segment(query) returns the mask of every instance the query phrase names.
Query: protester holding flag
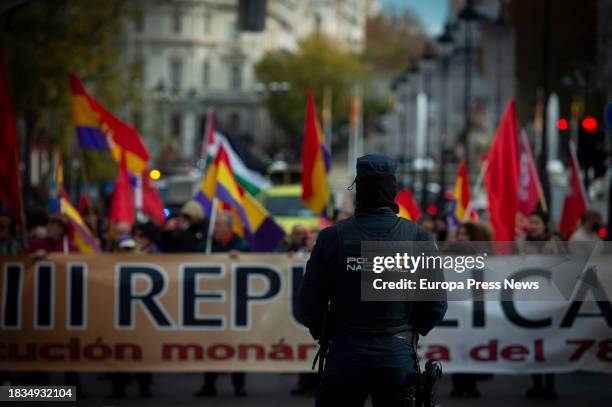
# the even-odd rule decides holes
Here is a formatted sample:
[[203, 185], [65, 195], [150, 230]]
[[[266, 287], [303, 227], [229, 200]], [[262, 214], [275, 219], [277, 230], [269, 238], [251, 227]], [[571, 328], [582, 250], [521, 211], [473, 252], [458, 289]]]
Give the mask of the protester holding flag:
[[179, 212], [178, 216], [172, 218], [167, 221], [164, 227], [162, 242], [162, 250], [166, 252], [176, 253], [199, 252], [204, 252], [205, 250], [207, 231], [209, 226], [208, 221], [200, 204], [194, 200], [188, 200], [182, 207]]
[[[212, 240], [211, 253], [228, 253], [230, 257], [237, 257], [238, 253], [248, 251], [248, 247], [245, 241], [233, 232], [234, 215], [228, 211], [219, 210], [216, 214], [212, 236]], [[201, 389], [195, 393], [196, 397], [212, 397], [217, 395], [217, 389], [216, 384], [219, 373], [209, 372], [204, 374], [204, 382]], [[235, 397], [246, 397], [245, 384], [245, 373], [235, 372], [231, 374]]]
[[34, 256], [43, 256], [49, 253], [78, 253], [78, 248], [68, 237], [69, 228], [67, 219], [65, 215], [56, 214], [50, 216], [47, 223], [46, 228], [47, 233], [45, 238], [34, 239], [30, 241], [25, 253], [36, 255]]

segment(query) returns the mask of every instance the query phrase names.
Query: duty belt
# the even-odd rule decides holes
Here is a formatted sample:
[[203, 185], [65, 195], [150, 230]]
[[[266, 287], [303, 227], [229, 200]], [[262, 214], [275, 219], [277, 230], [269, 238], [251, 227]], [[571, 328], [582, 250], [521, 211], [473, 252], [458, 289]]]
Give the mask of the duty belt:
[[397, 337], [403, 339], [409, 342], [414, 344], [416, 342], [417, 337], [419, 336], [410, 331], [404, 331], [395, 334], [392, 336]]

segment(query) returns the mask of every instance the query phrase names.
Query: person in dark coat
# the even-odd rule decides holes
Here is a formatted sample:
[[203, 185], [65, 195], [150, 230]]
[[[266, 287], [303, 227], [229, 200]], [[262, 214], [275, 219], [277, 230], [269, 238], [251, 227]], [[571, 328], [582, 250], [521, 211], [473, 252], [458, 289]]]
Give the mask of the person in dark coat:
[[164, 252], [177, 253], [204, 252], [208, 227], [208, 223], [201, 205], [196, 200], [190, 200], [183, 205], [177, 218], [169, 221], [166, 224], [161, 247]]
[[[300, 322], [309, 328], [313, 338], [320, 339], [323, 334], [329, 338], [329, 352], [317, 392], [316, 406], [363, 406], [369, 394], [375, 406], [404, 406], [416, 376], [416, 350], [414, 346], [416, 335], [426, 335], [443, 317], [447, 308], [445, 293], [431, 301], [361, 301], [361, 272], [355, 272], [347, 267], [348, 254], [355, 254], [355, 246], [364, 241], [375, 240], [389, 242], [432, 241], [431, 235], [412, 222], [397, 216], [399, 209], [394, 200], [397, 190], [395, 172], [397, 164], [388, 156], [373, 154], [357, 159], [356, 196], [356, 208], [353, 217], [321, 230], [306, 267], [298, 298], [298, 315]], [[362, 256], [358, 250], [355, 255]]]
[[[236, 258], [240, 252], [247, 252], [249, 249], [245, 241], [233, 232], [233, 219], [231, 213], [226, 211], [218, 211], [216, 215], [212, 237], [211, 253], [227, 253], [232, 258]], [[215, 372], [208, 372], [204, 374], [204, 382], [200, 390], [195, 393], [195, 397], [213, 397], [217, 395], [217, 389], [216, 384], [219, 374]], [[235, 372], [231, 374], [235, 397], [246, 397], [245, 384], [245, 373]]]

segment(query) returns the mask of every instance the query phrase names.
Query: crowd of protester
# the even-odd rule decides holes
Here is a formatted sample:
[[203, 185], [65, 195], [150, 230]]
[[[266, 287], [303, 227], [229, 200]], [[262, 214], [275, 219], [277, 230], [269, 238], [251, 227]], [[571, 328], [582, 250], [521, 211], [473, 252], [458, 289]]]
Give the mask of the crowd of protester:
[[[219, 211], [212, 226], [211, 245], [207, 248], [207, 240], [210, 224], [201, 207], [196, 201], [187, 201], [177, 213], [169, 215], [163, 227], [150, 222], [138, 222], [132, 226], [124, 223], [109, 224], [94, 211], [87, 211], [83, 215], [84, 221], [97, 238], [104, 251], [144, 255], [158, 253], [186, 253], [197, 252], [226, 253], [232, 258], [237, 258], [240, 252], [249, 252], [248, 243], [234, 233], [232, 226], [233, 218], [230, 212]], [[65, 253], [76, 252], [77, 248], [66, 238], [69, 232], [69, 225], [65, 217], [58, 215], [32, 217], [27, 229], [27, 244], [17, 236], [16, 226], [10, 213], [0, 213], [0, 255], [13, 255], [28, 254], [39, 258], [49, 253]], [[439, 242], [451, 241], [462, 242], [476, 241], [481, 242], [492, 240], [492, 229], [487, 222], [471, 221], [456, 225], [449, 225], [446, 216], [431, 217], [423, 215], [417, 222]], [[531, 214], [518, 240], [545, 242], [539, 252], [547, 254], [556, 254], [562, 239], [553, 229], [547, 212], [536, 210]], [[306, 257], [314, 246], [319, 230], [296, 224], [274, 252]], [[151, 397], [152, 373], [109, 373], [99, 376], [110, 380], [111, 398], [122, 398], [126, 396], [126, 388], [134, 379], [141, 397]], [[582, 217], [580, 225], [569, 241], [600, 241], [599, 232], [603, 224], [601, 213], [588, 209]], [[452, 376], [452, 397], [480, 397], [476, 382], [492, 375], [456, 374]], [[526, 391], [526, 397], [534, 399], [557, 399], [553, 374], [532, 375], [532, 386]], [[318, 380], [317, 374], [299, 374], [296, 388], [290, 392], [294, 395], [314, 395]], [[43, 384], [45, 374], [37, 373], [13, 374], [0, 371], [0, 382], [5, 383], [13, 381], [29, 384]], [[204, 373], [202, 387], [194, 393], [198, 397], [216, 396], [218, 373]], [[235, 397], [246, 397], [246, 374], [234, 372], [231, 376]], [[80, 395], [84, 397], [79, 385], [78, 373], [65, 373], [66, 384], [78, 386]], [[352, 215], [346, 210], [336, 210], [333, 221], [339, 221]]]

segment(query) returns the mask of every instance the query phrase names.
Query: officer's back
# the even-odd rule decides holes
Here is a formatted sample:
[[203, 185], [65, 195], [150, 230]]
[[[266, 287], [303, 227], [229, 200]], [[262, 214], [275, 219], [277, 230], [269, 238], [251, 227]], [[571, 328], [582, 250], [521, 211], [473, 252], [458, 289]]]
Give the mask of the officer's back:
[[[411, 342], [412, 333], [426, 335], [445, 314], [446, 302], [361, 302], [361, 277], [354, 264], [360, 256], [362, 241], [431, 241], [431, 236], [414, 223], [397, 217], [398, 208], [394, 201], [397, 188], [394, 174], [397, 165], [390, 158], [380, 155], [368, 155], [357, 160], [356, 207], [354, 217], [321, 231], [308, 263], [300, 291], [300, 319], [310, 330], [315, 339], [319, 339], [323, 332], [330, 338], [328, 359], [317, 394], [317, 405], [362, 406], [370, 393], [375, 405], [388, 406], [403, 405], [410, 380], [416, 372], [416, 354]], [[331, 309], [326, 312], [328, 301]]]

